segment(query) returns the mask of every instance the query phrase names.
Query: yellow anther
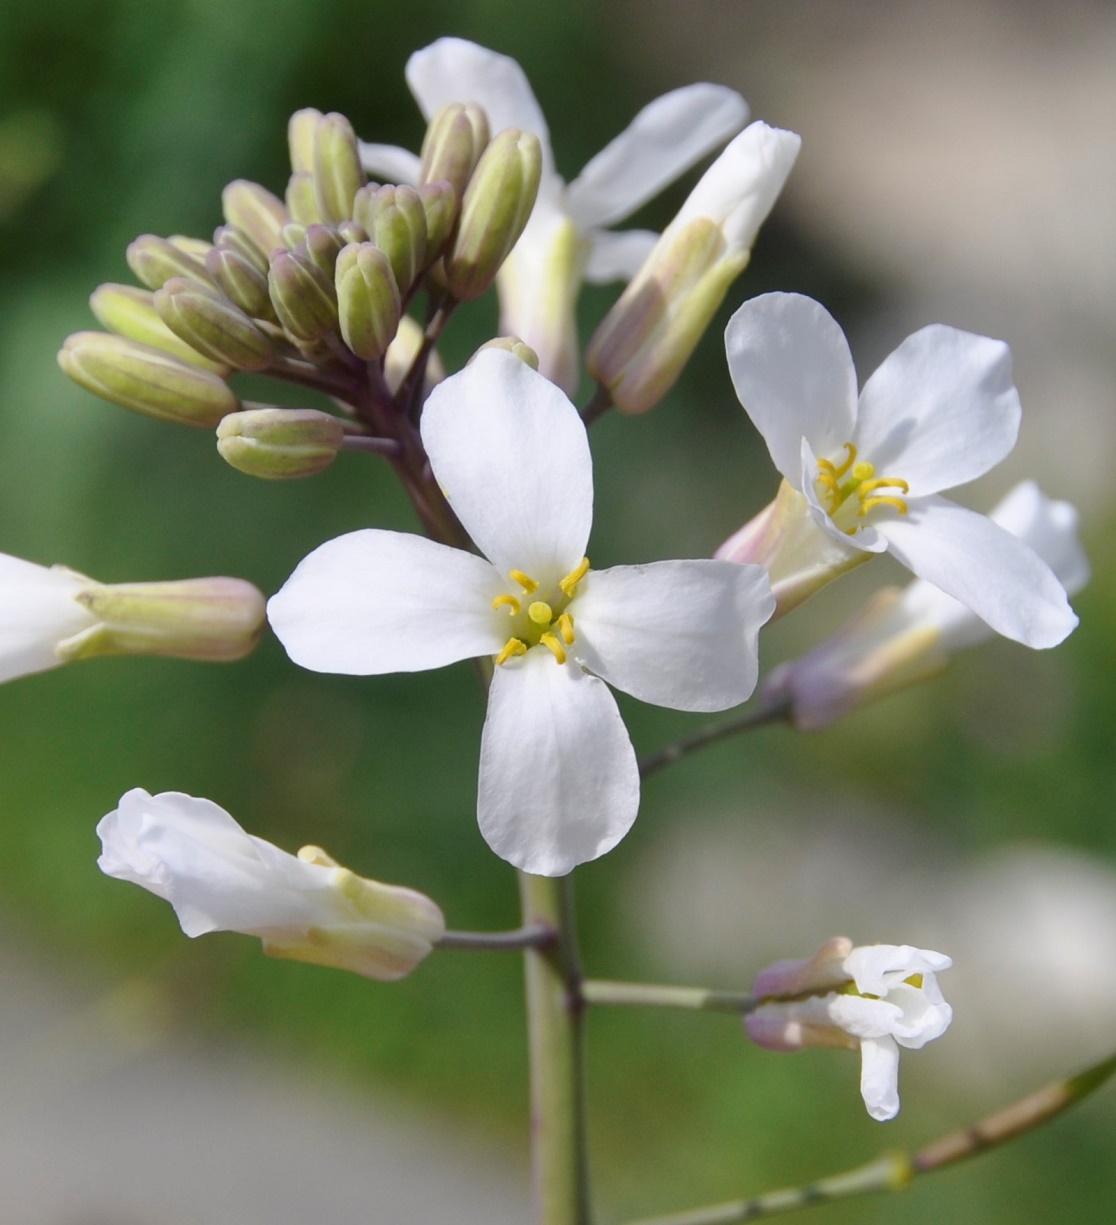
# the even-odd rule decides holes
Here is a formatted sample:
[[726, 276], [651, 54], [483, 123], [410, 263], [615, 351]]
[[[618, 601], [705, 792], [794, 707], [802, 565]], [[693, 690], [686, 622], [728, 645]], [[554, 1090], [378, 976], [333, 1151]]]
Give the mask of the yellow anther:
[[560, 580], [558, 586], [565, 595], [572, 598], [577, 586], [589, 571], [590, 565], [588, 557], [584, 557], [579, 565], [570, 573]]
[[924, 982], [924, 977], [921, 973], [917, 973], [910, 976], [904, 980], [905, 983], [917, 989], [922, 989]]
[[524, 642], [516, 638], [509, 639], [496, 658], [496, 665], [504, 665], [509, 659], [517, 656], [526, 654], [528, 648]]
[[537, 590], [539, 586], [538, 582], [522, 571], [513, 569], [509, 573], [509, 577], [521, 587], [525, 593], [530, 594]]
[[882, 488], [894, 488], [905, 494], [909, 492], [909, 484], [901, 478], [878, 478], [876, 479], [863, 481], [858, 490], [858, 495], [862, 500], [866, 498], [876, 490]]
[[518, 598], [510, 594], [505, 593], [498, 596], [492, 601], [492, 609], [498, 609], [502, 607], [507, 607], [511, 615], [518, 614], [521, 608], [521, 604]]
[[545, 646], [553, 653], [556, 660], [559, 664], [565, 664], [567, 657], [563, 644], [559, 640], [557, 636], [552, 633], [545, 633], [540, 638], [540, 643]]
[[575, 640], [574, 627], [574, 620], [571, 614], [567, 612], [560, 615], [557, 622], [557, 628], [563, 640], [567, 646], [572, 644]]
[[874, 477], [875, 473], [874, 465], [869, 462], [865, 461], [855, 465], [852, 469], [852, 477], [858, 482], [864, 482], [869, 480]]
[[905, 501], [897, 497], [885, 496], [870, 497], [862, 501], [858, 513], [862, 517], [877, 506], [891, 506], [901, 514], [908, 514], [908, 507]]
[[550, 605], [542, 601], [535, 601], [530, 604], [528, 608], [528, 615], [531, 620], [539, 625], [548, 625], [553, 621], [554, 615]]

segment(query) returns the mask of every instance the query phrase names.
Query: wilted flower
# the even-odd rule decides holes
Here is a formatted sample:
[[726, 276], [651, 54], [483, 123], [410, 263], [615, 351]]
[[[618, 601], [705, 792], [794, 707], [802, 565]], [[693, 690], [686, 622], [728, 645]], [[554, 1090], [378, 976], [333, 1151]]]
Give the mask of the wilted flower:
[[763, 1001], [745, 1020], [746, 1031], [757, 1044], [774, 1051], [796, 1051], [808, 1046], [859, 1048], [862, 1057], [861, 1092], [870, 1116], [881, 1122], [894, 1117], [899, 1111], [898, 1082], [899, 1048], [917, 1049], [946, 1032], [953, 1012], [942, 996], [934, 975], [952, 965], [949, 956], [908, 946], [879, 945], [854, 947], [846, 937], [830, 939], [812, 959], [780, 962], [759, 973], [751, 991]]
[[592, 571], [585, 553], [592, 517], [592, 471], [587, 436], [576, 410], [562, 392], [509, 351], [489, 348], [430, 394], [420, 427], [435, 479], [484, 558], [414, 536], [379, 530], [356, 531], [322, 545], [305, 559], [269, 605], [270, 624], [295, 662], [317, 671], [366, 675], [425, 670], [479, 655], [496, 661], [481, 746], [478, 817], [482, 833], [495, 852], [530, 873], [555, 877], [610, 850], [630, 828], [638, 809], [639, 779], [635, 754], [606, 681], [642, 700], [678, 709], [715, 712], [744, 702], [757, 682], [757, 634], [773, 608], [764, 570], [708, 560], [671, 561]]
[[138, 884], [172, 904], [185, 935], [192, 937], [224, 929], [260, 938], [268, 955], [351, 970], [370, 978], [391, 982], [411, 972], [445, 933], [442, 911], [427, 897], [412, 890], [362, 878], [337, 864], [318, 847], [304, 847], [296, 857], [248, 833], [224, 810], [211, 801], [173, 792], [151, 795], [139, 788], [128, 791], [96, 827], [104, 849], [97, 863], [106, 874]]
[[782, 614], [833, 577], [886, 550], [920, 577], [955, 598], [1002, 635], [1036, 648], [1061, 642], [1077, 623], [1058, 579], [1033, 550], [994, 522], [939, 496], [939, 492], [977, 478], [1003, 459], [1015, 444], [1022, 409], [1011, 376], [1010, 349], [1003, 343], [936, 324], [910, 336], [871, 376], [857, 399], [855, 370], [844, 334], [823, 307], [802, 295], [774, 293], [747, 302], [731, 319], [725, 335], [729, 366], [738, 397], [762, 435], [784, 482], [776, 501], [719, 548], [717, 557], [765, 564]]

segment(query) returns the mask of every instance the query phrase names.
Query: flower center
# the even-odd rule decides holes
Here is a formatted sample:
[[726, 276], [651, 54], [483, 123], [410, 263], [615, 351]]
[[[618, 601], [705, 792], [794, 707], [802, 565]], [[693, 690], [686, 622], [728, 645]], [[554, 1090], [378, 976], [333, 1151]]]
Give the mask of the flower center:
[[520, 589], [519, 595], [508, 592], [498, 595], [491, 604], [494, 609], [506, 608], [512, 619], [512, 635], [496, 657], [495, 664], [500, 665], [536, 646], [543, 646], [553, 654], [558, 664], [565, 664], [567, 657], [567, 648], [575, 642], [574, 617], [566, 610], [590, 567], [588, 558], [583, 558], [582, 562], [561, 580], [545, 599], [526, 599], [539, 593], [540, 584], [528, 574], [516, 569], [509, 572], [509, 577]]
[[818, 459], [819, 474], [816, 480], [816, 488], [820, 499], [835, 523], [851, 536], [863, 525], [857, 522], [878, 507], [890, 507], [900, 514], [908, 514], [908, 504], [898, 495], [909, 493], [909, 485], [904, 479], [893, 477], [876, 477], [874, 464], [857, 460], [857, 448], [848, 442], [843, 445], [847, 457], [839, 464], [827, 459]]

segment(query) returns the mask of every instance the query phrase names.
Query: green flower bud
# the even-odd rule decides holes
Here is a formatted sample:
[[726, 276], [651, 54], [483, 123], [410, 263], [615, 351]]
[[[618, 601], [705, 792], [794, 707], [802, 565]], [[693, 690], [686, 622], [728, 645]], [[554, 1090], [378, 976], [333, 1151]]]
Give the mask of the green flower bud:
[[303, 242], [300, 248], [327, 278], [333, 280], [337, 257], [345, 244], [336, 227], [320, 224], [315, 224], [307, 227]]
[[215, 283], [200, 261], [183, 251], [168, 240], [154, 235], [141, 235], [126, 248], [126, 258], [129, 266], [138, 279], [151, 290], [157, 290], [171, 277], [183, 277], [216, 290]]
[[[384, 360], [384, 377], [389, 390], [393, 395], [398, 392], [424, 342], [424, 330], [410, 315], [403, 315], [400, 320], [398, 331], [388, 348]], [[437, 383], [444, 380], [446, 376], [444, 365], [437, 351], [433, 350], [428, 355], [426, 362], [423, 399]]]
[[272, 260], [268, 278], [270, 296], [278, 318], [289, 335], [297, 341], [309, 342], [323, 338], [338, 328], [338, 310], [333, 284], [307, 255], [299, 252], [281, 251]]
[[492, 140], [479, 161], [463, 200], [459, 225], [452, 252], [446, 259], [446, 277], [450, 292], [459, 300], [470, 300], [480, 296], [489, 286], [524, 229], [534, 206], [541, 174], [542, 159], [540, 142], [534, 134], [506, 128]]
[[234, 251], [250, 263], [266, 276], [269, 265], [268, 254], [262, 250], [248, 233], [237, 226], [227, 224], [218, 228], [214, 233], [214, 247]]
[[348, 245], [337, 259], [336, 280], [341, 337], [353, 353], [365, 360], [375, 360], [383, 356], [397, 333], [401, 314], [401, 301], [388, 256], [373, 243]]
[[265, 618], [265, 598], [251, 583], [233, 578], [216, 577], [173, 582], [103, 585], [91, 581], [73, 596], [96, 620], [94, 624], [56, 645], [56, 655], [64, 661], [111, 655], [155, 655], [215, 662], [238, 660], [250, 653], [258, 642]]
[[484, 111], [475, 103], [451, 103], [442, 107], [431, 120], [422, 145], [419, 184], [446, 181], [454, 188], [458, 200], [462, 199], [474, 170], [489, 141], [489, 124]]
[[248, 315], [218, 291], [208, 291], [183, 278], [172, 278], [154, 296], [154, 306], [166, 325], [177, 335], [212, 360], [223, 361], [241, 370], [262, 370], [271, 364], [272, 343]]
[[229, 366], [225, 363], [212, 361], [200, 353], [170, 330], [159, 316], [154, 306], [152, 292], [134, 286], [109, 283], [97, 287], [90, 299], [90, 305], [97, 320], [110, 332], [161, 350], [192, 364], [223, 376], [229, 372]]
[[280, 242], [277, 249], [295, 250], [302, 246], [305, 238], [307, 228], [304, 224], [292, 221], [285, 224], [280, 233]]
[[483, 344], [469, 360], [469, 365], [479, 353], [491, 349], [496, 349], [510, 352], [533, 369], [537, 371], [539, 367], [539, 359], [536, 351], [518, 338], [513, 336], [494, 338]]
[[398, 288], [403, 292], [409, 290], [424, 267], [426, 258], [426, 218], [422, 200], [417, 191], [410, 187], [385, 185], [376, 189], [365, 205], [362, 222], [370, 239], [388, 256]]
[[363, 225], [354, 220], [349, 220], [343, 222], [335, 228], [344, 245], [369, 241], [369, 236]]
[[159, 419], [198, 427], [213, 428], [227, 414], [239, 409], [239, 401], [223, 380], [214, 374], [183, 362], [164, 351], [123, 337], [94, 332], [80, 332], [68, 337], [58, 355], [59, 365], [70, 378], [95, 394], [120, 405]]
[[455, 191], [447, 181], [423, 184], [417, 191], [424, 209], [427, 235], [427, 261], [432, 261], [443, 249], [450, 237], [457, 218], [457, 197]]
[[318, 204], [315, 192], [313, 176], [307, 172], [299, 172], [291, 175], [288, 181], [286, 192], [286, 201], [287, 209], [292, 220], [304, 226], [319, 223], [323, 220]]
[[212, 243], [200, 238], [182, 235], [170, 235], [167, 240], [180, 251], [203, 264], [208, 253], [212, 248]]
[[243, 411], [226, 416], [217, 427], [217, 448], [221, 456], [234, 468], [249, 475], [269, 479], [290, 479], [314, 475], [332, 463], [342, 445], [344, 432], [341, 422], [328, 414], [314, 410], [295, 410], [274, 408]]
[[266, 271], [262, 271], [252, 262], [230, 247], [215, 247], [206, 258], [206, 267], [227, 298], [250, 317], [273, 319], [273, 312], [268, 291]]
[[366, 179], [360, 160], [357, 138], [351, 124], [342, 114], [330, 113], [319, 119], [314, 132], [313, 151], [313, 181], [318, 210], [323, 221], [336, 224], [351, 217], [354, 197]]
[[280, 243], [280, 231], [289, 218], [285, 204], [272, 193], [258, 184], [245, 180], [236, 180], [226, 186], [222, 194], [223, 213], [227, 222], [237, 227], [248, 235], [264, 255], [268, 256]]
[[288, 144], [292, 171], [296, 173], [312, 173], [314, 166], [315, 133], [319, 122], [323, 117], [322, 112], [314, 108], [304, 108], [292, 114], [288, 123]]

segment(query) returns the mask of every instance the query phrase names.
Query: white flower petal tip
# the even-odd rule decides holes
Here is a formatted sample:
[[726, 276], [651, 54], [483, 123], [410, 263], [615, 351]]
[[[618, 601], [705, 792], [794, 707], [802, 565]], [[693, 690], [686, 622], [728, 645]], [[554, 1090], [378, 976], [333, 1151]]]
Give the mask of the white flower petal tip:
[[855, 947], [845, 938], [833, 938], [812, 959], [780, 962], [758, 974], [752, 990], [762, 1001], [745, 1019], [745, 1028], [752, 1040], [769, 1050], [788, 1052], [811, 1046], [859, 1048], [862, 1056], [861, 1093], [870, 1117], [882, 1122], [898, 1114], [898, 1048], [917, 1049], [946, 1032], [953, 1012], [942, 996], [935, 977], [953, 963], [946, 955], [909, 946], [880, 945]]
[[[820, 305], [800, 295], [775, 293], [744, 303], [725, 330], [728, 361], [736, 393], [762, 436], [789, 489], [780, 514], [766, 512], [739, 532], [717, 553], [768, 564], [782, 612], [781, 587], [803, 598], [843, 569], [828, 554], [889, 551], [912, 570], [966, 605], [999, 633], [1035, 647], [1050, 646], [1065, 637], [1075, 623], [1060, 583], [1032, 550], [980, 518], [936, 496], [940, 491], [969, 482], [998, 464], [1015, 446], [1021, 411], [1011, 376], [1010, 350], [1004, 343], [935, 324], [905, 340], [867, 381], [858, 399], [851, 355], [838, 325]], [[819, 530], [811, 537], [802, 520], [808, 515]]]
[[172, 904], [185, 934], [192, 937], [224, 929], [258, 937], [269, 955], [350, 970], [373, 979], [391, 982], [411, 972], [445, 933], [444, 917], [434, 901], [415, 891], [362, 878], [337, 864], [317, 847], [305, 847], [297, 857], [247, 833], [227, 812], [209, 800], [171, 792], [154, 795], [136, 788], [123, 795], [118, 807], [103, 818], [96, 828], [104, 849], [97, 864], [108, 875], [137, 884]]

